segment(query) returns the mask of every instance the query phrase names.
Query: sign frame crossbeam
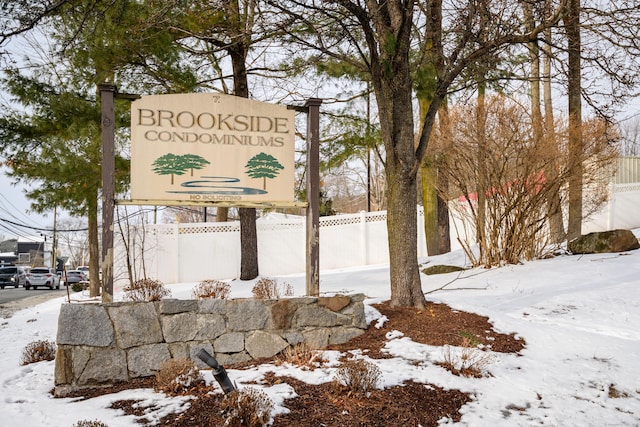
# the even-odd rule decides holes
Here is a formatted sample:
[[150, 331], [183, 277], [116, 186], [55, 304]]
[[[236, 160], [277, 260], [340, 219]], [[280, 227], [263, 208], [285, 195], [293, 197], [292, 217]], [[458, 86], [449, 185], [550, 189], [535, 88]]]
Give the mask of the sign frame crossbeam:
[[281, 202], [277, 201], [271, 202], [232, 201], [193, 201], [171, 200], [155, 200], [133, 199], [121, 199], [116, 200], [116, 204], [121, 205], [159, 206], [187, 206], [210, 207], [229, 207], [252, 208], [305, 208], [308, 206], [308, 202], [289, 202], [285, 201]]

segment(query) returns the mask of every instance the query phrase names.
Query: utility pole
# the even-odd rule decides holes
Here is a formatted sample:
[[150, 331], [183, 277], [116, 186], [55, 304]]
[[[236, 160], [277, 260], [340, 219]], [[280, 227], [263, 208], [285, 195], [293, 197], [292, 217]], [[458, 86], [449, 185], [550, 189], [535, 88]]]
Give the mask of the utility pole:
[[57, 273], [57, 239], [56, 234], [57, 212], [57, 207], [54, 207], [53, 224], [53, 235], [52, 240], [53, 238], [52, 247], [52, 267]]

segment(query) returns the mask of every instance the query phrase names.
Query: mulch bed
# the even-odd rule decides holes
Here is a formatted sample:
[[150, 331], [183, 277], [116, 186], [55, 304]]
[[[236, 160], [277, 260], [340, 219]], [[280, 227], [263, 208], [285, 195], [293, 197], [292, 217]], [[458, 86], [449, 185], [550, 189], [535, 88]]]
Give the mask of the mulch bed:
[[[348, 391], [334, 382], [317, 385], [311, 385], [290, 377], [279, 377], [270, 372], [264, 379], [264, 384], [288, 383], [298, 396], [284, 402], [290, 413], [276, 416], [273, 427], [306, 426], [340, 427], [373, 426], [437, 426], [440, 419], [448, 417], [455, 421], [460, 419], [459, 409], [471, 400], [471, 396], [457, 390], [447, 390], [431, 385], [408, 382], [402, 385], [382, 390], [374, 390], [365, 395]], [[524, 341], [516, 338], [514, 334], [503, 334], [495, 332], [487, 317], [451, 309], [448, 305], [429, 303], [425, 310], [403, 307], [391, 307], [387, 302], [373, 306], [388, 318], [382, 328], [369, 327], [366, 333], [342, 345], [330, 346], [332, 350], [346, 351], [359, 349], [372, 358], [386, 358], [391, 357], [381, 351], [386, 341], [385, 334], [396, 329], [416, 342], [437, 346], [451, 345], [460, 346], [465, 342], [483, 346], [497, 352], [517, 353], [525, 347]], [[183, 413], [169, 415], [162, 419], [160, 426], [185, 427], [223, 426], [225, 422], [221, 404], [224, 396], [218, 393], [212, 394], [209, 387], [204, 386], [190, 392], [194, 397], [189, 408]], [[87, 398], [128, 389], [154, 386], [154, 378], [147, 378], [114, 387], [84, 391], [78, 394]], [[140, 410], [133, 407], [136, 401], [125, 400], [114, 403], [112, 407], [123, 410], [127, 414], [141, 415]], [[256, 362], [242, 366], [227, 366], [235, 369], [257, 365]]]

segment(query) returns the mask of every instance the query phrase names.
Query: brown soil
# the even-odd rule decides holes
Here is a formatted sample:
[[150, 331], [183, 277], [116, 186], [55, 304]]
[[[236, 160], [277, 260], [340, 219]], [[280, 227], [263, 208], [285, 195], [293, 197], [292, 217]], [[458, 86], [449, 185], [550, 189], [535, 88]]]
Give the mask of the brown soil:
[[[297, 396], [284, 402], [290, 413], [276, 416], [273, 427], [306, 426], [346, 427], [365, 426], [436, 426], [439, 419], [450, 416], [454, 421], [460, 418], [459, 409], [471, 400], [471, 396], [457, 390], [446, 390], [435, 386], [409, 382], [402, 385], [382, 390], [373, 390], [367, 395], [352, 392], [334, 382], [317, 385], [310, 385], [290, 377], [279, 377], [274, 373], [268, 373], [264, 379], [263, 384], [286, 383], [293, 387]], [[365, 334], [339, 346], [331, 346], [333, 350], [345, 351], [359, 349], [366, 353], [370, 358], [386, 358], [391, 357], [381, 351], [386, 342], [385, 333], [397, 329], [414, 341], [431, 345], [461, 345], [465, 342], [484, 346], [498, 352], [516, 353], [524, 348], [524, 342], [511, 334], [507, 335], [495, 332], [487, 317], [455, 310], [443, 304], [429, 304], [425, 310], [402, 307], [390, 307], [387, 303], [374, 306], [389, 319], [381, 328], [369, 327]], [[162, 420], [161, 426], [199, 427], [226, 425], [222, 408], [223, 394], [217, 393], [212, 394], [210, 387], [204, 386], [189, 393], [195, 397], [191, 402], [191, 406], [183, 413], [169, 415]], [[81, 394], [86, 398], [113, 392], [128, 388], [153, 387], [154, 379], [150, 378], [108, 389], [99, 389]], [[113, 404], [113, 408], [118, 408], [129, 414], [142, 415], [141, 409], [135, 409], [135, 401], [120, 401]], [[249, 365], [228, 367], [238, 369], [255, 366], [256, 362]], [[274, 362], [270, 360], [257, 363]]]

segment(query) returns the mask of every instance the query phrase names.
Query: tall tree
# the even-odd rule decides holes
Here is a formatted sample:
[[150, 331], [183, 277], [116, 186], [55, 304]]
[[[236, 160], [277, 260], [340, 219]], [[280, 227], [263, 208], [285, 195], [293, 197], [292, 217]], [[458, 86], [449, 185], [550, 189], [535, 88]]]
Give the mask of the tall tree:
[[[427, 252], [429, 256], [450, 252], [449, 214], [446, 200], [442, 200], [441, 193], [437, 189], [443, 185], [443, 175], [438, 173], [438, 156], [445, 152], [440, 148], [431, 153], [427, 152], [420, 168], [421, 187], [424, 212], [424, 223]], [[442, 75], [445, 62], [442, 41], [442, 0], [431, 0], [425, 2], [423, 14], [427, 17], [425, 28], [425, 39], [423, 43], [423, 56], [415, 78], [416, 84], [416, 94], [420, 111], [421, 124], [424, 119], [431, 101], [437, 80], [437, 75]], [[446, 101], [443, 101], [442, 107], [439, 113], [441, 130], [445, 130]]]
[[[83, 100], [93, 100], [95, 117], [88, 117], [78, 112], [82, 102], [64, 104], [54, 97], [44, 97], [20, 100], [25, 106], [37, 102], [48, 119], [47, 110], [57, 111], [57, 126], [65, 126], [65, 131], [47, 135], [41, 141], [33, 141], [39, 148], [64, 146], [84, 138], [85, 144], [82, 149], [71, 150], [79, 159], [75, 164], [90, 163], [90, 171], [85, 174], [83, 183], [88, 189], [77, 193], [84, 201], [73, 213], [88, 215], [91, 296], [99, 295], [100, 253], [98, 243], [98, 197], [100, 189], [100, 121], [96, 85], [105, 82], [116, 82], [128, 89], [145, 88], [150, 91], [161, 87], [168, 91], [192, 88], [195, 81], [190, 68], [180, 64], [178, 45], [171, 43], [175, 36], [167, 30], [140, 25], [141, 20], [153, 12], [147, 4], [126, 0], [84, 0], [55, 2], [55, 7], [45, 7], [26, 0], [20, 2], [20, 8], [15, 9], [15, 17], [28, 16], [33, 24], [40, 22], [45, 35], [54, 41], [50, 55], [55, 59], [46, 64], [36, 64], [33, 68], [38, 70], [32, 79], [34, 83], [48, 85], [57, 97], [71, 96]], [[62, 190], [45, 185], [42, 190], [47, 192], [47, 198], [74, 201], [73, 197], [57, 192]], [[119, 120], [128, 122], [128, 106], [120, 105], [118, 109]], [[33, 124], [41, 124], [42, 120], [36, 115], [27, 119], [34, 119]], [[38, 205], [46, 206], [36, 198]], [[55, 15], [57, 19], [48, 19]], [[44, 102], [53, 103], [47, 106]]]
[[[311, 48], [319, 49], [326, 55], [342, 59], [359, 67], [370, 74], [380, 114], [380, 126], [386, 154], [385, 173], [387, 182], [388, 220], [388, 240], [390, 259], [391, 303], [397, 305], [423, 307], [425, 303], [417, 263], [417, 222], [416, 202], [417, 191], [416, 176], [426, 152], [437, 114], [451, 86], [464, 70], [488, 55], [495, 54], [513, 43], [524, 43], [538, 36], [545, 26], [555, 24], [554, 20], [540, 25], [531, 32], [512, 24], [518, 22], [521, 11], [510, 2], [502, 1], [484, 2], [491, 13], [484, 31], [485, 37], [479, 38], [478, 33], [481, 23], [478, 19], [476, 2], [446, 8], [447, 16], [442, 18], [448, 28], [442, 30], [448, 35], [444, 67], [436, 82], [432, 99], [416, 136], [414, 132], [413, 95], [414, 84], [411, 67], [412, 30], [425, 28], [419, 21], [414, 2], [406, 0], [366, 1], [328, 1], [320, 3], [309, 0], [277, 3], [283, 12], [294, 13], [303, 18], [299, 23], [309, 37], [297, 36], [298, 42]], [[357, 63], [351, 54], [361, 55]]]
[[19, 35], [30, 32], [49, 16], [58, 12], [69, 0], [11, 0], [0, 2], [3, 17], [0, 21], [0, 47], [4, 46], [13, 38]]
[[[5, 106], [0, 122], [1, 154], [9, 159], [11, 170], [10, 174], [16, 181], [38, 183], [35, 188], [26, 194], [32, 201], [32, 210], [42, 212], [60, 207], [77, 216], [87, 216], [88, 222], [90, 272], [92, 276], [90, 292], [92, 296], [99, 296], [97, 218], [100, 185], [99, 134], [100, 111], [95, 95], [65, 87], [62, 81], [46, 81], [45, 77], [51, 69], [40, 69], [41, 75], [27, 77], [12, 71], [3, 82], [17, 103], [29, 108], [27, 112]], [[116, 159], [118, 190], [122, 191], [128, 179], [129, 162], [119, 155]], [[119, 114], [117, 118], [118, 127], [128, 122], [128, 115]]]
[[[558, 173], [558, 159], [560, 150], [557, 144], [550, 144], [549, 156], [551, 160], [545, 169], [545, 173], [549, 178], [550, 182], [554, 182], [558, 183], [555, 189], [551, 193], [547, 201], [548, 209], [548, 216], [551, 242], [556, 244], [564, 241], [566, 237], [560, 191], [563, 183], [557, 179]], [[542, 57], [542, 84], [544, 111], [544, 132], [547, 138], [553, 141], [557, 141], [554, 116], [553, 105], [551, 66], [552, 58], [552, 28], [550, 27], [543, 32]], [[547, 18], [551, 12], [551, 0], [545, 0], [543, 6], [543, 19]]]
[[[233, 73], [234, 95], [245, 98], [249, 98], [249, 88], [247, 70], [247, 58], [252, 42], [253, 27], [256, 11], [256, 2], [252, 0], [245, 0], [242, 4], [240, 0], [229, 0], [225, 6], [225, 10], [228, 21], [228, 41], [223, 42], [226, 50], [231, 59]], [[242, 250], [241, 257], [241, 272], [240, 279], [249, 280], [256, 278], [259, 274], [256, 214], [256, 208], [239, 208], [241, 243]]]
[[568, 0], [564, 9], [563, 18], [567, 39], [568, 63], [568, 105], [569, 127], [569, 163], [574, 165], [572, 174], [569, 180], [568, 240], [572, 240], [580, 236], [583, 216], [582, 211], [583, 183], [582, 177], [583, 171], [581, 166], [582, 154], [584, 150], [582, 138], [581, 52], [580, 5], [580, 0]]

